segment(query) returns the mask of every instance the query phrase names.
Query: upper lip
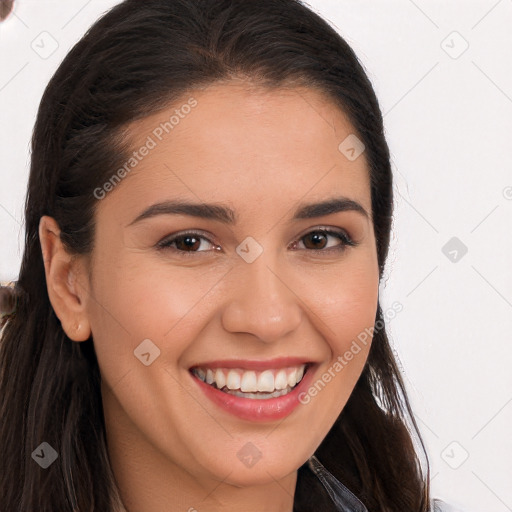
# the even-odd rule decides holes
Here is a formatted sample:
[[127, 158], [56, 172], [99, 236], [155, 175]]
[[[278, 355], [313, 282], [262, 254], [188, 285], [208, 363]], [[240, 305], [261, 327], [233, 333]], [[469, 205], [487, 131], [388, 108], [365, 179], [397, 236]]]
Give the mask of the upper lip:
[[303, 364], [314, 363], [309, 358], [299, 357], [281, 357], [267, 360], [251, 360], [241, 359], [219, 360], [205, 362], [193, 365], [191, 368], [195, 368], [199, 367], [204, 368], [233, 368], [248, 369], [258, 371], [263, 371], [269, 369], [276, 369], [294, 366], [299, 366]]

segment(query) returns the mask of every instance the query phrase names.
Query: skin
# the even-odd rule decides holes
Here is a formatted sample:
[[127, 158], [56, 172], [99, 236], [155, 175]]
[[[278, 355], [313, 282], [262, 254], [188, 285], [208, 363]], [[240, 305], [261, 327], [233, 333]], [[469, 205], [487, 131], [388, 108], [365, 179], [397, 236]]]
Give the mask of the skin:
[[[140, 147], [155, 128], [192, 95], [199, 104], [97, 205], [95, 246], [91, 257], [74, 258], [66, 252], [58, 238], [59, 228], [52, 217], [42, 217], [39, 230], [50, 299], [67, 335], [78, 343], [92, 335], [102, 377], [102, 392], [110, 458], [124, 506], [128, 512], [201, 511], [291, 512], [298, 468], [315, 452], [347, 402], [367, 358], [370, 342], [307, 404], [301, 405], [283, 420], [259, 423], [243, 420], [217, 407], [200, 391], [187, 370], [196, 363], [221, 359], [269, 359], [282, 356], [302, 356], [319, 363], [313, 381], [317, 381], [348, 349], [359, 333], [374, 325], [378, 298], [378, 265], [371, 213], [370, 183], [365, 153], [352, 162], [338, 150], [339, 143], [355, 131], [344, 114], [319, 92], [305, 88], [269, 90], [234, 81], [193, 92], [160, 113], [133, 123], [128, 129], [135, 149]], [[230, 227], [218, 221], [183, 215], [160, 215], [128, 226], [143, 210], [154, 203], [172, 198], [228, 205], [235, 211], [239, 221]], [[340, 195], [359, 202], [370, 215], [369, 219], [355, 211], [344, 211], [312, 219], [291, 220], [298, 204], [320, 202]], [[188, 230], [201, 230], [205, 237], [188, 256], [175, 247], [159, 252], [157, 242]], [[331, 235], [312, 243], [305, 235], [321, 227], [346, 231], [359, 245], [328, 253], [326, 248], [340, 246], [339, 239]], [[263, 247], [263, 253], [250, 265], [234, 250], [249, 235]], [[134, 356], [134, 350], [148, 337], [160, 349], [160, 355], [147, 367]], [[249, 441], [259, 449], [262, 458], [249, 468], [236, 455]]]

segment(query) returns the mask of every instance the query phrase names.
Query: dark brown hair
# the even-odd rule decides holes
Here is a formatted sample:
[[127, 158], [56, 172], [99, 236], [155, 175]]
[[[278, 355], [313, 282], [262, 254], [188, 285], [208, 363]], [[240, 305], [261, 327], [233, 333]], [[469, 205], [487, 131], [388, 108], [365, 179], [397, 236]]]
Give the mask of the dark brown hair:
[[[90, 254], [94, 246], [96, 196], [92, 192], [106, 182], [131, 151], [122, 134], [126, 124], [157, 112], [193, 89], [237, 77], [267, 88], [301, 85], [319, 90], [344, 111], [364, 145], [370, 176], [373, 223], [377, 246], [379, 270], [381, 279], [388, 251], [393, 209], [392, 173], [379, 105], [370, 81], [352, 49], [330, 25], [298, 0], [125, 0], [101, 17], [67, 55], [44, 91], [33, 134], [31, 167], [25, 206], [26, 236], [20, 272], [15, 288], [16, 310], [3, 317], [4, 326], [0, 346], [0, 509], [6, 512], [111, 511], [115, 504], [115, 484], [108, 457], [100, 388], [100, 374], [92, 340], [74, 344], [65, 334], [49, 300], [38, 232], [40, 216], [49, 215], [57, 220], [65, 247], [73, 254]], [[366, 365], [344, 409], [316, 453], [320, 461], [373, 512], [425, 512], [429, 506], [428, 461], [384, 327], [376, 330]], [[299, 468], [293, 511], [333, 511], [332, 501], [306, 465]], [[44, 440], [57, 450], [59, 457], [46, 471], [33, 462], [31, 454]], [[379, 304], [375, 322], [384, 325], [383, 312]]]

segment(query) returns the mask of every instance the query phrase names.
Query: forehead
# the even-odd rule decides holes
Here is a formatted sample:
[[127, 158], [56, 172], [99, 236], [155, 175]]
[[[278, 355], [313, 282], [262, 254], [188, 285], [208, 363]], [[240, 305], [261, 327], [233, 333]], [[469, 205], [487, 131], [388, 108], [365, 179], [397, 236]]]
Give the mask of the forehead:
[[269, 89], [233, 82], [191, 91], [162, 111], [130, 124], [128, 131], [133, 150], [138, 153], [125, 177], [112, 194], [112, 199], [124, 202], [131, 215], [141, 202], [150, 202], [184, 195], [195, 200], [227, 202], [239, 208], [260, 208], [269, 200], [291, 204], [304, 197], [314, 199], [338, 194], [356, 199], [370, 211], [369, 175], [364, 153], [353, 161], [340, 148], [341, 143], [354, 135], [354, 129], [347, 117], [330, 99], [314, 89], [302, 88], [285, 88]]

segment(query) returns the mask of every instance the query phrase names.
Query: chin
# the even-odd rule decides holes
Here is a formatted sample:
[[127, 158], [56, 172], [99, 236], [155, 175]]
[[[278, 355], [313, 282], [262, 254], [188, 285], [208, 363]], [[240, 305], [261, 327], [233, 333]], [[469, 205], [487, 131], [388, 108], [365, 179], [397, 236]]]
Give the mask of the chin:
[[223, 480], [223, 483], [237, 487], [246, 487], [264, 485], [275, 484], [295, 471], [299, 468], [292, 469], [291, 467], [283, 468], [279, 472], [273, 471], [270, 469], [261, 461], [251, 468], [243, 468], [239, 467], [226, 469], [231, 472], [228, 477], [224, 479], [226, 473], [216, 476]]

